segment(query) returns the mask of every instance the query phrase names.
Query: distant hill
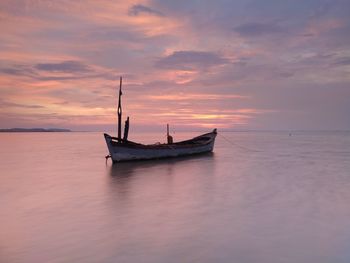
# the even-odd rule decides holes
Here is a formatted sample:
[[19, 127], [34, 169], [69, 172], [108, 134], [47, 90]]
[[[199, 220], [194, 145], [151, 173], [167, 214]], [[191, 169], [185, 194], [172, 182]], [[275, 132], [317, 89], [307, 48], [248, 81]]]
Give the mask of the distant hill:
[[0, 129], [0, 132], [70, 132], [72, 131], [68, 129], [56, 128], [47, 128], [49, 129], [41, 128], [12, 128], [8, 129]]

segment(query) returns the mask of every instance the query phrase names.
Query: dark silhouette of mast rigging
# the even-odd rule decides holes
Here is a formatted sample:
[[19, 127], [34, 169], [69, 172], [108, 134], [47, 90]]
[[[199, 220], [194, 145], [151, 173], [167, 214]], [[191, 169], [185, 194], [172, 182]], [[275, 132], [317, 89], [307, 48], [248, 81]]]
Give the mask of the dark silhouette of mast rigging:
[[118, 110], [117, 109], [118, 117], [118, 141], [121, 142], [121, 126], [122, 112], [121, 101], [122, 89], [121, 91], [122, 85], [122, 77], [120, 77], [120, 86], [119, 93]]
[[120, 86], [119, 93], [118, 108], [117, 112], [118, 116], [118, 141], [119, 143], [127, 141], [128, 137], [129, 127], [129, 117], [127, 117], [127, 119], [125, 122], [124, 133], [123, 140], [122, 137], [121, 132], [122, 126], [121, 128], [122, 116], [122, 107], [121, 103], [122, 89], [122, 77], [120, 77]]

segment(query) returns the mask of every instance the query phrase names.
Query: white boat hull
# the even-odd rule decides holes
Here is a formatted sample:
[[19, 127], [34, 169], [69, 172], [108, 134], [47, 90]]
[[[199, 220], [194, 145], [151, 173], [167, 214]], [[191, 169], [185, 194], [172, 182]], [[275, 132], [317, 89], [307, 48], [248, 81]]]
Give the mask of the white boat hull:
[[171, 144], [146, 145], [138, 144], [130, 142], [124, 143], [122, 142], [118, 143], [115, 138], [105, 134], [105, 138], [109, 152], [113, 162], [118, 162], [136, 160], [158, 159], [162, 158], [166, 158], [190, 155], [202, 153], [209, 152], [213, 151], [215, 141], [216, 133], [216, 129], [213, 132], [199, 136], [187, 141]]

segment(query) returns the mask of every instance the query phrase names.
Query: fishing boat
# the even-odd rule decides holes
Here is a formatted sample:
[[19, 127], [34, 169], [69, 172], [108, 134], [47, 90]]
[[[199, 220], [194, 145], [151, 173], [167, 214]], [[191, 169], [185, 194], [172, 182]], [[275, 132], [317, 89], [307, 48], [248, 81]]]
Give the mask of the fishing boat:
[[129, 118], [128, 116], [125, 122], [123, 139], [121, 133], [122, 111], [121, 101], [122, 91], [122, 78], [120, 78], [119, 96], [117, 113], [118, 115], [118, 137], [111, 136], [105, 133], [104, 136], [108, 149], [109, 153], [106, 157], [112, 159], [113, 163], [125, 161], [140, 160], [145, 160], [185, 156], [209, 152], [213, 151], [215, 140], [217, 133], [217, 128], [210, 132], [200, 135], [191, 139], [177, 142], [173, 142], [173, 138], [169, 133], [169, 125], [167, 125], [167, 143], [145, 144], [138, 143], [128, 140], [129, 124]]

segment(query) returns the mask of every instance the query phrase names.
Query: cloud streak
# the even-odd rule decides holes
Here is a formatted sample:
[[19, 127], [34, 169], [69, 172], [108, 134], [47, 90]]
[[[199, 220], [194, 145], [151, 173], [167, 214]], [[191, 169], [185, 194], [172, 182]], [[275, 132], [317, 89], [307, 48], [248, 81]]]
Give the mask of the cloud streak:
[[155, 64], [156, 67], [162, 69], [173, 69], [186, 70], [205, 69], [209, 68], [213, 66], [223, 65], [224, 64], [229, 63], [229, 60], [213, 52], [199, 51], [176, 51], [171, 54], [167, 56], [160, 58]]
[[287, 29], [283, 28], [276, 23], [267, 23], [255, 22], [252, 22], [248, 23], [242, 24], [234, 28], [234, 30], [240, 34], [241, 36], [248, 37], [258, 37], [267, 35], [282, 34], [287, 34]]
[[65, 73], [87, 72], [91, 71], [90, 70], [88, 66], [80, 62], [76, 61], [62, 61], [64, 62], [54, 63], [39, 63], [34, 66], [37, 70], [42, 71], [52, 72]]
[[163, 16], [165, 15], [161, 12], [147, 6], [139, 4], [135, 5], [133, 5], [129, 10], [128, 14], [131, 16], [137, 16], [143, 14], [154, 15], [159, 16]]

